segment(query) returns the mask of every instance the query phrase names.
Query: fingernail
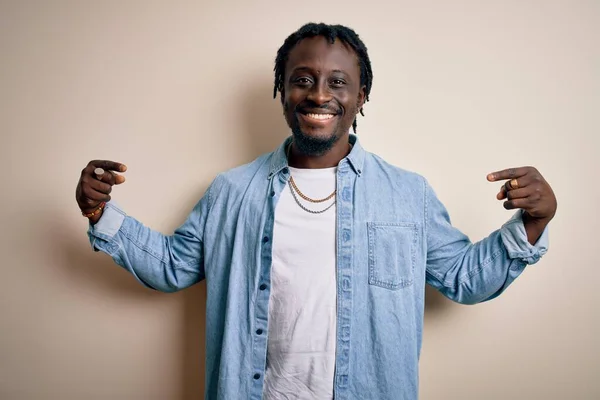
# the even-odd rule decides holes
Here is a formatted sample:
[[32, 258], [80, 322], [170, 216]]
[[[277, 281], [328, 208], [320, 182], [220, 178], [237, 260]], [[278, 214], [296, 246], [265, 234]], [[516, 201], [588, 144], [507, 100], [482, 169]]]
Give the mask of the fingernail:
[[125, 172], [127, 169], [126, 165], [122, 164], [120, 168], [121, 173], [122, 172]]
[[488, 180], [493, 181], [494, 179], [494, 175], [492, 174], [488, 174], [487, 177]]

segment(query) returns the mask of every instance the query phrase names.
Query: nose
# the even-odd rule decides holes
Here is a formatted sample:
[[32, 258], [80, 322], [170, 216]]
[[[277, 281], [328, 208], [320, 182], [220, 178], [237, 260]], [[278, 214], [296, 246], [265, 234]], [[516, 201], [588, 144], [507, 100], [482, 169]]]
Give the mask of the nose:
[[327, 82], [324, 80], [320, 80], [311, 87], [307, 96], [307, 100], [309, 100], [320, 106], [327, 103], [332, 100], [331, 94], [327, 86]]

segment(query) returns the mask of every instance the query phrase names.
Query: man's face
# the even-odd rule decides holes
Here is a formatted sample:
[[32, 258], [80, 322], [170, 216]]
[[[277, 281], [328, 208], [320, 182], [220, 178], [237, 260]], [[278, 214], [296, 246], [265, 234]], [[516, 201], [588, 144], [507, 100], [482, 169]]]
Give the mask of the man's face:
[[353, 50], [337, 39], [332, 45], [322, 36], [303, 39], [291, 50], [285, 67], [284, 88], [282, 100], [286, 120], [292, 131], [296, 145], [300, 151], [308, 155], [321, 155], [331, 149], [338, 139], [348, 133], [356, 115], [364, 103], [365, 87], [360, 85], [360, 69], [357, 56]]

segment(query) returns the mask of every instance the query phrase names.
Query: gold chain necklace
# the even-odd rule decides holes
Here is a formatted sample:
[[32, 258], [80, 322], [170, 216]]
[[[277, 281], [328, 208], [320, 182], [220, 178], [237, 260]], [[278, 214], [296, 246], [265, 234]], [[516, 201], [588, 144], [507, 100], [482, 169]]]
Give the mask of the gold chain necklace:
[[289, 184], [292, 196], [299, 207], [305, 211], [312, 214], [321, 214], [327, 211], [331, 208], [337, 203], [334, 201], [328, 206], [324, 209], [320, 210], [312, 210], [305, 207], [300, 201], [296, 195], [295, 191], [294, 190], [291, 186], [291, 184]]
[[301, 198], [312, 203], [321, 203], [331, 199], [332, 198], [336, 195], [336, 189], [335, 191], [325, 198], [321, 199], [314, 199], [310, 198], [302, 193], [297, 186], [293, 178], [293, 177], [290, 176], [290, 183], [293, 188]]
[[[333, 191], [330, 195], [325, 198], [321, 199], [314, 199], [310, 198], [301, 192], [297, 186], [292, 176], [290, 174], [290, 178], [289, 181], [290, 185], [297, 194], [303, 199], [309, 202], [314, 203], [320, 203], [324, 202], [333, 198], [336, 194], [337, 189]], [[288, 165], [289, 163], [289, 156], [292, 145], [292, 141], [288, 147], [287, 153]]]

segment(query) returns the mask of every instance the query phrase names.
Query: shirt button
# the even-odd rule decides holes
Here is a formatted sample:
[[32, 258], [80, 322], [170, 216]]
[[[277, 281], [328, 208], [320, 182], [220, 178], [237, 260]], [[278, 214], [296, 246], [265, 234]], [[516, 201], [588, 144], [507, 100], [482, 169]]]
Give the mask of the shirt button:
[[260, 374], [256, 373], [257, 374], [253, 374], [255, 375], [253, 376], [255, 380], [258, 380], [260, 378]]
[[265, 284], [261, 284], [259, 288], [262, 292], [263, 291], [267, 288], [267, 285]]
[[263, 331], [262, 329], [257, 329], [256, 332], [257, 335], [262, 335]]
[[269, 241], [269, 237], [268, 236], [264, 236], [266, 237], [263, 237], [263, 243], [267, 243]]
[[284, 174], [288, 174], [289, 173], [289, 169], [286, 167], [282, 169], [282, 171]]
[[276, 193], [274, 192], [276, 191], [273, 191], [270, 193], [271, 197], [274, 197]]
[[343, 278], [342, 282], [342, 286], [343, 290], [350, 290], [351, 286], [350, 283], [350, 279], [348, 278]]

